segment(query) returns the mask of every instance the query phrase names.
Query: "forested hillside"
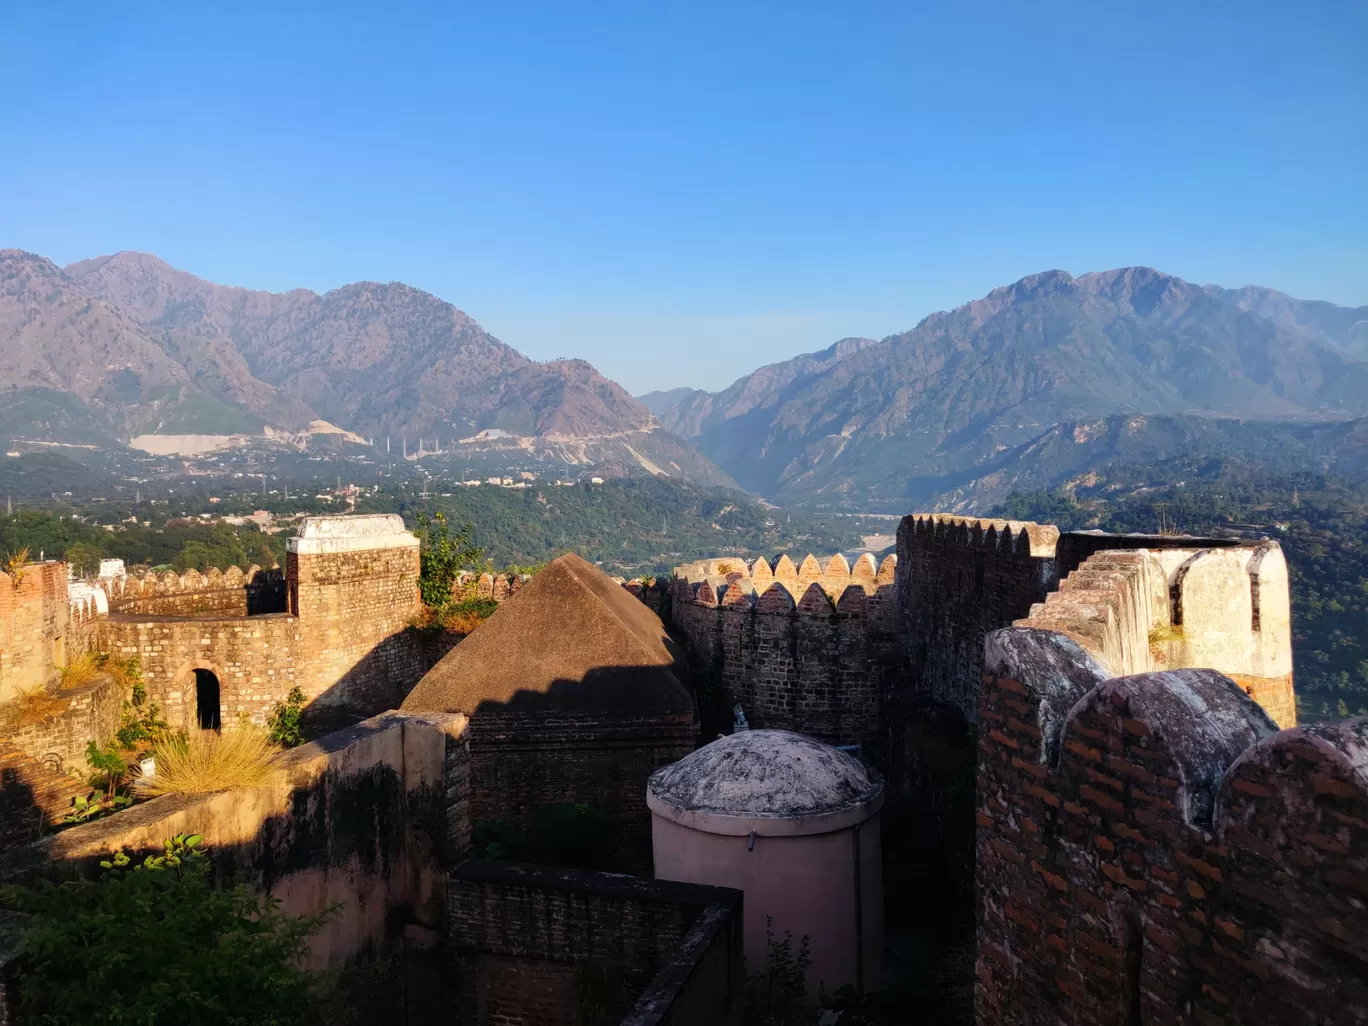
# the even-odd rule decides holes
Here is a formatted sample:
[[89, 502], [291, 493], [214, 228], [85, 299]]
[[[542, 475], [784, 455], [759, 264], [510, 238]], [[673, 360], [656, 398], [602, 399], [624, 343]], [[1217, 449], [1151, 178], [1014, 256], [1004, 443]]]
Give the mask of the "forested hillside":
[[[511, 489], [485, 486], [442, 491], [440, 481], [431, 485], [425, 498], [412, 483], [361, 495], [354, 512], [399, 512], [412, 528], [420, 511], [443, 511], [454, 525], [472, 524], [472, 543], [483, 548], [488, 565], [498, 568], [541, 563], [569, 550], [601, 563], [609, 572], [626, 576], [664, 572], [680, 563], [719, 554], [767, 555], [783, 551], [828, 553], [859, 547], [862, 533], [875, 531], [856, 518], [773, 509], [728, 490], [706, 489], [660, 479], [624, 479], [605, 483]], [[13, 516], [0, 516], [0, 556], [28, 547], [31, 557], [67, 557], [85, 571], [103, 557], [120, 558], [130, 565], [165, 565], [181, 569], [284, 561], [284, 544], [299, 514], [344, 512], [350, 508], [339, 500], [286, 499], [281, 495], [226, 494], [203, 491], [138, 503], [100, 501], [17, 510]], [[276, 533], [264, 533], [253, 523], [230, 525], [222, 516], [246, 514], [259, 507], [277, 515]]]

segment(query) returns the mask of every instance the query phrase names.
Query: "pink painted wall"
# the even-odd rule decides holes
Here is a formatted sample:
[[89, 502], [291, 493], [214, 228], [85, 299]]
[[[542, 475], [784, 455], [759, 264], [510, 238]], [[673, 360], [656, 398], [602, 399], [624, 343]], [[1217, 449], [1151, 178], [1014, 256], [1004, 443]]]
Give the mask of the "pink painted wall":
[[[780, 939], [791, 930], [795, 952], [801, 936], [808, 935], [813, 962], [807, 982], [813, 995], [822, 984], [829, 993], [862, 975], [865, 988], [879, 984], [883, 966], [883, 922], [879, 816], [832, 833], [791, 836], [756, 836], [754, 850], [747, 850], [747, 837], [700, 832], [653, 814], [654, 875], [662, 879], [730, 887], [743, 890], [746, 973], [762, 972], [766, 959], [766, 915], [773, 917], [773, 933]], [[857, 873], [857, 834], [860, 867]]]

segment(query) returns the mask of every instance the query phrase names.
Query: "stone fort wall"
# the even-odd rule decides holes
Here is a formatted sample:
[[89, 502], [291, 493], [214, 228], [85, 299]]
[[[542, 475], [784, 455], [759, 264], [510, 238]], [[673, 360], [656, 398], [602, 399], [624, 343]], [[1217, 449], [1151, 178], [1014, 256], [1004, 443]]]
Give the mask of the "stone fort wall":
[[978, 796], [978, 1021], [983, 1024], [1249, 1023], [1359, 1023], [1368, 1015], [1368, 718], [1281, 730], [1242, 688], [1214, 670], [1188, 669], [1114, 677], [1086, 648], [1062, 632], [1015, 626], [989, 635], [983, 681]]
[[103, 582], [111, 613], [99, 621], [99, 646], [121, 657], [138, 657], [149, 694], [175, 727], [196, 723], [196, 670], [208, 670], [219, 680], [221, 720], [228, 725], [244, 714], [259, 724], [298, 685], [317, 716], [332, 710], [368, 714], [393, 707], [432, 664], [433, 645], [408, 628], [418, 610], [418, 541], [395, 516], [307, 517], [297, 537], [288, 540], [287, 564], [283, 571], [237, 570], [154, 575]]
[[887, 557], [879, 567], [867, 553], [850, 566], [841, 554], [820, 562], [810, 553], [796, 566], [786, 554], [773, 560], [717, 559], [682, 566], [675, 571], [670, 602], [673, 627], [689, 648], [693, 673], [704, 705], [705, 735], [732, 722], [731, 705], [739, 703], [752, 727], [796, 730], [837, 744], [877, 742], [881, 728], [881, 697], [896, 647], [895, 557]]
[[204, 615], [243, 616], [286, 611], [286, 573], [277, 567], [266, 570], [255, 564], [244, 570], [237, 567], [211, 568], [203, 573], [193, 569], [180, 574], [170, 571], [99, 579], [97, 585], [106, 595], [108, 613], [151, 616], [191, 616]]

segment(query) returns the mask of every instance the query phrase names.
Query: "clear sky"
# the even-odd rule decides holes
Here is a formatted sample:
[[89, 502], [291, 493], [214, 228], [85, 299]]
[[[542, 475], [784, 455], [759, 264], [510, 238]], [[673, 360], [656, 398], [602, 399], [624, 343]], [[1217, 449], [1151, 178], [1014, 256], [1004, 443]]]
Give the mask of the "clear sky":
[[325, 290], [356, 279], [402, 280], [457, 304], [499, 337], [534, 357], [583, 356], [636, 392], [679, 385], [720, 388], [743, 372], [854, 335], [884, 336], [1032, 272], [1148, 264], [1202, 283], [1268, 285], [1304, 297], [1368, 305], [1368, 4], [1358, 0], [1094, 0], [839, 2], [398, 2], [8, 2], [0, 3], [0, 246], [21, 246], [62, 263], [122, 249], [146, 250], [207, 279], [260, 288]]

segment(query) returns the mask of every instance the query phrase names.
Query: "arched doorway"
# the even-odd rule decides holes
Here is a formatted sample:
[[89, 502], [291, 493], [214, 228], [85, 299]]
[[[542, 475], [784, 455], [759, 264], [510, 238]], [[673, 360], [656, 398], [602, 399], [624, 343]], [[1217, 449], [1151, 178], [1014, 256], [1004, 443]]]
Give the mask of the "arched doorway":
[[220, 684], [215, 674], [210, 669], [194, 669], [195, 680], [197, 724], [201, 730], [219, 730], [221, 725]]

